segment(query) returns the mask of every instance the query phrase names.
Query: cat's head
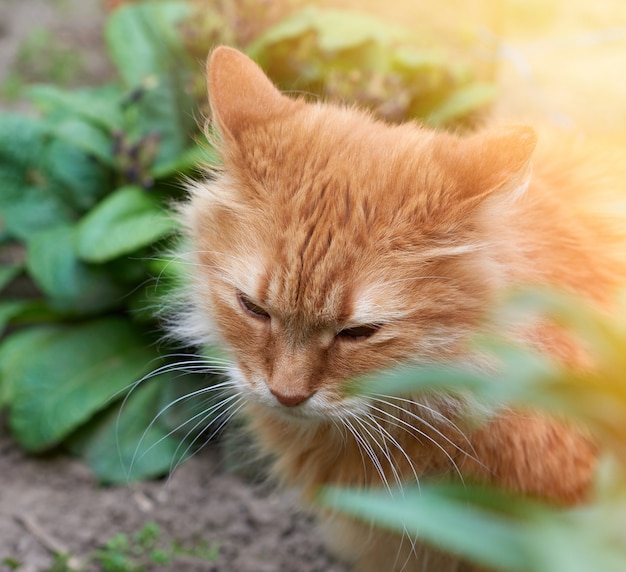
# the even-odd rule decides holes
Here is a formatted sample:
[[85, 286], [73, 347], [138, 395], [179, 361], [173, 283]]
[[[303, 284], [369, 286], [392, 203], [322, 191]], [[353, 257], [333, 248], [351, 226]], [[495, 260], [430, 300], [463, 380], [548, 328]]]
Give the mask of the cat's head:
[[193, 187], [190, 200], [182, 210], [193, 256], [192, 331], [220, 340], [233, 355], [237, 365], [233, 372], [242, 392], [265, 406], [294, 416], [315, 417], [345, 413], [347, 407], [359, 407], [355, 400], [342, 395], [347, 379], [406, 361], [430, 363], [462, 354], [464, 340], [476, 327], [494, 288], [507, 278], [492, 250], [496, 239], [491, 228], [502, 212], [522, 194], [530, 177], [530, 156], [536, 142], [532, 130], [522, 127], [485, 131], [466, 138], [413, 125], [389, 126], [356, 109], [289, 98], [279, 92], [256, 64], [235, 49], [216, 48], [209, 60], [208, 79], [214, 127], [223, 166], [206, 181]]

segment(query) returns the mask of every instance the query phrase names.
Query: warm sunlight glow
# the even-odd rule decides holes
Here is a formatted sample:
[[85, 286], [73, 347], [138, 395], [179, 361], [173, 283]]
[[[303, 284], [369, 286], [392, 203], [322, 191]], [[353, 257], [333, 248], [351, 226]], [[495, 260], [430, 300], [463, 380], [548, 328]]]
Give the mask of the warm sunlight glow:
[[579, 129], [623, 144], [626, 131], [626, 83], [623, 72], [626, 68], [626, 11], [623, 0], [443, 0], [435, 5], [429, 0], [319, 0], [319, 4], [356, 9], [366, 9], [385, 19], [411, 29], [421, 36], [434, 37], [439, 45], [454, 46], [461, 52], [485, 59], [483, 73], [496, 77], [500, 90], [495, 112], [498, 117], [552, 124], [565, 129]]

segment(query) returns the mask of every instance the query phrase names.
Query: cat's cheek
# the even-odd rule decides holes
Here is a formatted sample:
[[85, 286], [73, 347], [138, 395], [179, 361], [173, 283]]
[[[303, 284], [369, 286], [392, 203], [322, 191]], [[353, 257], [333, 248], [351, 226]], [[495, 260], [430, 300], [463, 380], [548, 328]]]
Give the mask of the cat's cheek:
[[272, 406], [275, 399], [271, 394], [263, 379], [248, 372], [247, 373], [237, 366], [234, 366], [229, 373], [231, 379], [235, 384], [238, 393], [246, 400], [268, 406]]

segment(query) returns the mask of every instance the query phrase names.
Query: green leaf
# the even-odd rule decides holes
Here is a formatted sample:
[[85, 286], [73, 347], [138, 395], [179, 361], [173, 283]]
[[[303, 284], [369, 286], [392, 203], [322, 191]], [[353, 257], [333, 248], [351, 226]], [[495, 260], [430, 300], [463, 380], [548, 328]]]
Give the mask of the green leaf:
[[75, 216], [73, 210], [65, 204], [59, 196], [51, 193], [46, 188], [30, 184], [19, 188], [20, 196], [18, 200], [14, 200], [0, 205], [0, 215], [7, 231], [13, 236], [22, 240], [27, 240], [32, 236], [40, 231], [71, 222]]
[[79, 149], [50, 136], [49, 124], [17, 116], [13, 122], [0, 115], [0, 212], [6, 231], [12, 236], [25, 240], [38, 231], [72, 221], [76, 215], [76, 210], [87, 209], [105, 192], [108, 177], [102, 166]]
[[0, 408], [12, 402], [14, 397], [16, 386], [23, 377], [35, 349], [42, 348], [57, 336], [58, 328], [51, 326], [40, 326], [19, 331], [4, 339], [0, 346]]
[[[41, 123], [38, 119], [22, 115], [12, 114], [0, 114], [0, 170], [4, 164], [23, 166], [31, 164], [40, 154], [44, 138], [44, 130]], [[0, 197], [4, 196], [4, 191], [0, 187]]]
[[[81, 211], [87, 211], [104, 195], [110, 190], [111, 170], [88, 152], [80, 147], [80, 143], [76, 146], [60, 138], [54, 138], [46, 147], [42, 156], [39, 160], [39, 166], [47, 180], [47, 188], [49, 193], [61, 199], [75, 210]], [[110, 146], [111, 142], [107, 139], [101, 141], [103, 146]], [[89, 147], [86, 135], [84, 147]], [[88, 124], [82, 124], [88, 128]]]
[[102, 87], [68, 91], [51, 85], [36, 85], [28, 88], [28, 96], [33, 100], [34, 104], [46, 114], [56, 111], [62, 111], [71, 116], [79, 117], [109, 131], [123, 127], [123, 115], [120, 104], [122, 97], [122, 93], [119, 87], [110, 84]]
[[73, 326], [50, 328], [41, 331], [39, 343], [28, 345], [22, 342], [17, 349], [26, 350], [15, 356], [15, 348], [8, 353], [10, 363], [7, 374], [13, 381], [9, 424], [16, 438], [28, 451], [42, 451], [56, 445], [110, 403], [113, 398], [143, 376], [153, 365], [155, 354], [147, 348], [140, 333], [126, 320], [119, 318], [110, 318]]
[[197, 101], [186, 91], [190, 76], [197, 70], [197, 63], [190, 60], [176, 25], [190, 13], [190, 6], [184, 2], [143, 2], [124, 6], [114, 12], [107, 23], [105, 34], [111, 56], [131, 93], [128, 99], [129, 132], [132, 140], [139, 140], [148, 135], [157, 134], [160, 142], [155, 163], [158, 167], [169, 164], [182, 154], [191, 143], [191, 134], [197, 131], [193, 111]]
[[196, 126], [193, 117], [194, 103], [190, 97], [183, 89], [184, 80], [181, 71], [158, 78], [152, 86], [147, 89], [141, 99], [137, 103], [137, 119], [135, 129], [137, 138], [150, 134], [156, 134], [158, 138], [158, 152], [154, 164], [154, 169], [158, 171], [162, 165], [171, 164], [178, 157], [185, 152], [191, 143], [191, 135], [195, 130]]
[[16, 277], [21, 273], [24, 267], [23, 264], [4, 264], [0, 266], [0, 292]]
[[261, 57], [270, 47], [297, 39], [302, 39], [311, 33], [315, 34], [318, 47], [324, 52], [332, 53], [356, 48], [371, 42], [378, 44], [389, 44], [406, 38], [406, 33], [402, 29], [383, 24], [380, 20], [359, 11], [321, 9], [314, 6], [308, 6], [303, 9], [293, 13], [260, 35], [248, 48], [248, 52], [253, 58]]
[[28, 301], [20, 300], [0, 300], [0, 336], [2, 335], [5, 329], [14, 318], [18, 316], [29, 307], [30, 303]]
[[40, 121], [33, 118], [16, 115], [0, 115], [0, 216], [8, 233], [18, 238], [24, 238], [35, 230], [54, 224], [58, 220], [66, 220], [69, 214], [58, 197], [48, 194], [40, 188], [44, 178], [38, 167], [44, 147], [45, 131]]
[[69, 116], [61, 121], [57, 120], [51, 125], [51, 132], [53, 136], [65, 142], [87, 154], [96, 158], [106, 166], [113, 167], [115, 163], [113, 152], [113, 144], [110, 135], [100, 129], [92, 124], [74, 116]]
[[102, 268], [90, 266], [78, 260], [74, 246], [76, 233], [75, 226], [60, 226], [34, 234], [27, 243], [27, 266], [31, 276], [42, 290], [50, 297], [52, 303], [60, 309], [82, 312], [94, 312], [113, 307], [119, 303], [125, 293]]
[[135, 251], [140, 248], [151, 244], [172, 232], [176, 227], [173, 218], [144, 191], [137, 187], [129, 186], [120, 189], [111, 194], [79, 222], [77, 241], [77, 248], [79, 255], [83, 260], [91, 262], [104, 262]]
[[105, 483], [123, 483], [127, 481], [159, 476], [169, 472], [180, 449], [181, 442], [179, 436], [169, 435], [169, 430], [157, 416], [162, 402], [162, 393], [168, 386], [178, 383], [174, 376], [162, 374], [153, 379], [146, 381], [133, 392], [125, 403], [114, 406], [87, 427], [82, 428], [69, 442], [70, 449], [84, 458], [100, 480]]
[[422, 484], [420, 488], [414, 487], [389, 494], [384, 491], [368, 491], [333, 488], [322, 489], [318, 500], [324, 505], [394, 530], [414, 535], [430, 543], [490, 567], [522, 572], [550, 572], [565, 570], [569, 572], [586, 572], [600, 569], [604, 572], [621, 572], [626, 566], [626, 542], [623, 515], [626, 508], [626, 495], [622, 492], [614, 495], [606, 502], [598, 502], [566, 510], [492, 490], [487, 490], [469, 485], [446, 485]]
[[141, 85], [147, 77], [167, 74], [170, 70], [173, 54], [182, 52], [182, 43], [175, 26], [190, 13], [190, 6], [183, 2], [144, 2], [136, 5], [128, 4], [113, 12], [109, 18], [105, 30], [105, 37], [111, 58], [127, 86], [133, 88]]

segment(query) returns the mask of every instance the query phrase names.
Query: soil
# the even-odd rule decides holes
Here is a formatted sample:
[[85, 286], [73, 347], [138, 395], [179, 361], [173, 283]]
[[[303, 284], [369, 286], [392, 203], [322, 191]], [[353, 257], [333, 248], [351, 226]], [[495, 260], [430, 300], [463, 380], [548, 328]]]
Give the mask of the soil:
[[[279, 492], [268, 483], [252, 483], [226, 471], [217, 446], [209, 446], [181, 467], [166, 481], [154, 481], [109, 488], [101, 487], [83, 463], [62, 454], [42, 458], [28, 457], [14, 444], [0, 416], [0, 572], [11, 570], [3, 561], [7, 557], [21, 563], [21, 572], [44, 572], [51, 568], [54, 550], [67, 550], [82, 560], [117, 533], [134, 534], [150, 521], [162, 527], [164, 544], [174, 540], [190, 548], [202, 542], [219, 547], [217, 559], [210, 562], [187, 556], [162, 569], [181, 571], [260, 572], [341, 572], [346, 570], [326, 554], [312, 517], [298, 508], [293, 492]], [[509, 35], [498, 76], [503, 94], [495, 111], [500, 116], [550, 120], [558, 109], [558, 121], [623, 140], [626, 126], [626, 89], [622, 74], [616, 72], [626, 66], [626, 15], [622, 0], [552, 0], [551, 10], [536, 29], [513, 12], [503, 19]], [[101, 47], [103, 14], [99, 0], [0, 0], [0, 87], [8, 84], [21, 48], [37, 28], [48, 30], [51, 37], [79, 53], [78, 80], [82, 83], [97, 83], [112, 74]], [[0, 99], [0, 109], [20, 108], [23, 104]], [[401, 13], [384, 3], [384, 13]], [[332, 3], [347, 5], [361, 3], [346, 0]], [[523, 6], [541, 4], [536, 0]], [[511, 2], [519, 10], [522, 3]]]
[[[148, 523], [156, 523], [162, 531], [162, 547], [166, 549], [174, 541], [190, 549], [204, 545], [217, 548], [217, 559], [209, 561], [191, 556], [180, 556], [167, 566], [152, 566], [150, 570], [173, 570], [183, 572], [342, 572], [346, 569], [331, 559], [324, 551], [319, 533], [311, 515], [297, 508], [295, 496], [289, 492], [279, 492], [269, 483], [252, 484], [224, 470], [217, 446], [209, 447], [181, 466], [167, 480], [133, 483], [126, 486], [100, 487], [87, 467], [79, 461], [61, 454], [47, 458], [28, 457], [14, 444], [3, 427], [0, 434], [0, 473], [2, 480], [0, 491], [0, 562], [7, 557], [21, 563], [20, 572], [41, 572], [50, 570], [54, 551], [68, 552], [83, 562], [115, 534], [124, 533], [131, 536]], [[8, 571], [10, 567], [0, 564], [0, 571]]]

